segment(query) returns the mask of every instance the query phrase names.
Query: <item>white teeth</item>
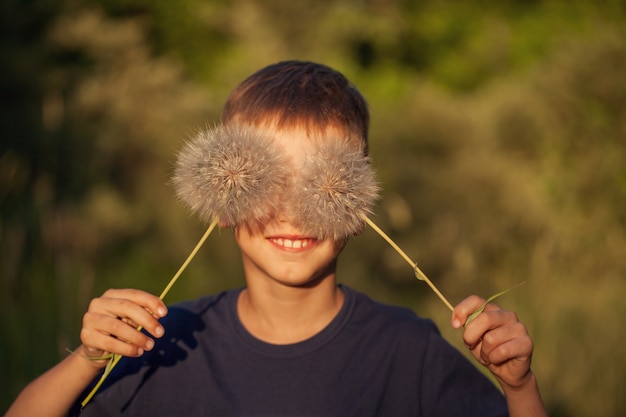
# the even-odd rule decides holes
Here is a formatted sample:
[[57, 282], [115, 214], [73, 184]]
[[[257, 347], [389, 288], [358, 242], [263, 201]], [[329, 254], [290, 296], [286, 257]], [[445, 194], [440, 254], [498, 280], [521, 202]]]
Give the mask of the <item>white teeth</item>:
[[275, 243], [286, 248], [294, 249], [298, 249], [303, 248], [308, 246], [310, 242], [308, 239], [297, 239], [295, 240], [283, 238], [275, 238], [277, 239], [272, 239]]

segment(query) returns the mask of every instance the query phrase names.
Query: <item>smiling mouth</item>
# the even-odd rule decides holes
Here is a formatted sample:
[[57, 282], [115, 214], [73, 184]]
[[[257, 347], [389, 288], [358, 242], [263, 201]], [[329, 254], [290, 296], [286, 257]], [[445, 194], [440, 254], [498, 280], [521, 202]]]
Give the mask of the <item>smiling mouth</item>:
[[312, 245], [315, 241], [315, 239], [309, 238], [293, 238], [275, 237], [271, 237], [267, 239], [274, 244], [282, 248], [289, 249], [303, 249], [308, 247]]

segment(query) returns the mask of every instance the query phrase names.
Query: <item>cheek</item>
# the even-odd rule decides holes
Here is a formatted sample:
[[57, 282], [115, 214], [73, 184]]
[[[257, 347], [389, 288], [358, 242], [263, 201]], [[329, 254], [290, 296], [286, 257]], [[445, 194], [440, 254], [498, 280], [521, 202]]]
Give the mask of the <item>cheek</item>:
[[333, 240], [333, 244], [334, 248], [338, 255], [344, 249], [348, 241], [348, 240], [347, 236], [346, 238], [334, 241]]
[[242, 225], [238, 225], [233, 228], [233, 234], [236, 242], [241, 249], [249, 245], [252, 240], [252, 234], [249, 227]]

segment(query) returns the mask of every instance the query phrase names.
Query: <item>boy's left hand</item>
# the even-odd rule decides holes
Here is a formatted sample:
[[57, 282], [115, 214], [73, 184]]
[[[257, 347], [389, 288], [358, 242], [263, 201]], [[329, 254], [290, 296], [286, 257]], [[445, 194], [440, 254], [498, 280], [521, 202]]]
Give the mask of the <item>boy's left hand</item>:
[[[533, 349], [533, 343], [524, 324], [520, 322], [517, 316], [514, 312], [503, 310], [495, 304], [489, 303], [481, 314], [469, 323], [463, 332], [463, 341], [477, 360], [488, 368], [504, 388], [516, 389], [521, 387], [528, 381], [531, 376], [530, 366]], [[457, 305], [454, 310], [451, 325], [457, 329], [462, 328], [468, 317], [482, 305], [485, 300], [477, 296], [470, 296]]]

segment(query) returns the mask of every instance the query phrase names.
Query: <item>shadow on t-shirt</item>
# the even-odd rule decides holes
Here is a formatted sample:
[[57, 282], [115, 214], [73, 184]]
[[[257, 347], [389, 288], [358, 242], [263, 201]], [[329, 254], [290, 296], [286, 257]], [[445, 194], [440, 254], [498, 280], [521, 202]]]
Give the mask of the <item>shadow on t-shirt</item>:
[[[199, 311], [195, 311], [184, 308], [184, 304], [169, 307], [167, 316], [159, 321], [165, 329], [165, 336], [155, 339], [155, 345], [152, 350], [137, 358], [123, 357], [101, 386], [98, 394], [104, 394], [116, 384], [127, 378], [139, 379], [132, 394], [126, 396], [128, 400], [121, 409], [124, 410], [128, 408], [134, 399], [135, 395], [160, 367], [173, 367], [178, 363], [187, 360], [189, 350], [195, 350], [198, 346], [198, 340], [196, 334], [204, 330], [206, 326], [201, 316], [215, 303], [209, 303]], [[85, 391], [73, 408], [69, 415], [78, 415], [80, 411], [80, 403], [97, 383], [101, 376], [100, 374]], [[216, 297], [215, 302], [221, 297]]]

